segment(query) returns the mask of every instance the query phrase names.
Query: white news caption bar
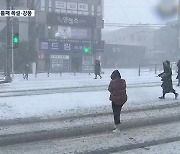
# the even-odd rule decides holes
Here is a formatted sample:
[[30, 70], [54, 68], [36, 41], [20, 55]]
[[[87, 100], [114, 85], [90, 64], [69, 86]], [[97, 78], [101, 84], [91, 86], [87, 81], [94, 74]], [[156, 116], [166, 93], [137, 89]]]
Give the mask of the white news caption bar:
[[35, 10], [0, 10], [0, 17], [34, 17], [35, 15]]

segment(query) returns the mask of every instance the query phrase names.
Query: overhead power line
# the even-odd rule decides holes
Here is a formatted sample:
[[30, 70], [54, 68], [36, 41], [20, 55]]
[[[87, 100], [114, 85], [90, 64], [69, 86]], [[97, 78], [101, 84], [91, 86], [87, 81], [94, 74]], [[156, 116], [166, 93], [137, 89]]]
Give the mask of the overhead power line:
[[135, 24], [121, 23], [105, 23], [104, 26], [109, 27], [159, 27], [170, 26], [172, 25], [162, 24]]

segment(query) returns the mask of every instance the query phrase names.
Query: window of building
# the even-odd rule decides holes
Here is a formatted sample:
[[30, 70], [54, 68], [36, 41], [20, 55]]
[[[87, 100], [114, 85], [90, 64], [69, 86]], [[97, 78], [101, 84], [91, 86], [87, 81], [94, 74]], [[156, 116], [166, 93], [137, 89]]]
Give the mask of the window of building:
[[83, 13], [83, 11], [77, 11], [79, 12], [77, 13], [82, 15]]
[[52, 10], [52, 0], [49, 0], [49, 6], [48, 9], [50, 13]]
[[102, 9], [101, 5], [97, 5], [97, 16], [102, 16]]
[[45, 0], [41, 0], [40, 3], [40, 11], [45, 11]]
[[92, 5], [91, 10], [93, 13], [95, 11], [94, 6], [95, 5]]
[[57, 38], [68, 39], [90, 39], [90, 29], [86, 28], [68, 27], [70, 26], [55, 26], [53, 31], [53, 35]]
[[89, 12], [87, 12], [83, 11], [83, 15], [89, 15]]
[[94, 16], [96, 14], [94, 12], [90, 12], [92, 13], [90, 14]]
[[77, 14], [77, 11], [72, 11], [73, 14]]
[[70, 10], [66, 10], [68, 11], [66, 12], [71, 14], [73, 12]]
[[55, 12], [59, 13], [63, 11], [59, 9], [55, 9]]
[[102, 12], [101, 5], [97, 5], [97, 12]]
[[[61, 13], [66, 13], [67, 11], [68, 10], [62, 9], [61, 8]], [[60, 9], [59, 8], [59, 10], [60, 10]]]

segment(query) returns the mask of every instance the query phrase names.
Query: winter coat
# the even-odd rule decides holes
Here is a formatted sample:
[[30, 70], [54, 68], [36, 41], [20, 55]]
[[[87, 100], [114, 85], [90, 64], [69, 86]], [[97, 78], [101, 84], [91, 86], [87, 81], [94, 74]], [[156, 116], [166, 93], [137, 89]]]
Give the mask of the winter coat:
[[95, 75], [100, 75], [101, 69], [100, 63], [101, 62], [97, 61], [95, 63]]
[[126, 83], [124, 79], [118, 78], [117, 79], [111, 80], [110, 85], [109, 83], [109, 87], [108, 89], [111, 94], [110, 93], [110, 98], [109, 98], [112, 102], [113, 103], [117, 104], [118, 105], [123, 105], [127, 100], [126, 87]]
[[180, 80], [180, 60], [177, 65], [178, 69], [178, 73], [176, 79]]
[[158, 76], [162, 78], [161, 80], [163, 81], [161, 86], [163, 89], [163, 93], [168, 93], [173, 91], [172, 78], [172, 71], [170, 67], [165, 66], [164, 68], [164, 72], [158, 75]]

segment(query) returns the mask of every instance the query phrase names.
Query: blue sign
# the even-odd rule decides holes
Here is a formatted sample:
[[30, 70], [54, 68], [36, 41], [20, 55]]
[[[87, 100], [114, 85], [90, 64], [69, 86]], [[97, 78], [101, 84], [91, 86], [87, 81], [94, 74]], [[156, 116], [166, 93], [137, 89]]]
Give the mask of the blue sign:
[[[41, 51], [53, 52], [60, 53], [70, 53], [74, 52], [75, 53], [79, 53], [84, 52], [84, 49], [87, 48], [91, 48], [91, 41], [77, 40], [72, 40], [56, 39], [40, 39], [40, 47], [39, 47]], [[98, 51], [96, 52], [102, 51], [104, 47], [103, 46], [99, 46], [99, 43], [100, 45], [102, 41], [94, 41], [93, 46], [93, 52], [94, 52]]]

